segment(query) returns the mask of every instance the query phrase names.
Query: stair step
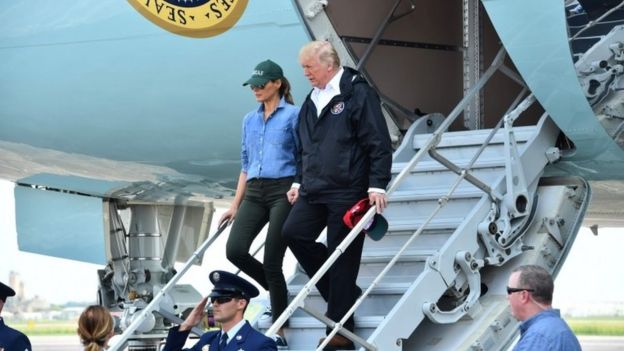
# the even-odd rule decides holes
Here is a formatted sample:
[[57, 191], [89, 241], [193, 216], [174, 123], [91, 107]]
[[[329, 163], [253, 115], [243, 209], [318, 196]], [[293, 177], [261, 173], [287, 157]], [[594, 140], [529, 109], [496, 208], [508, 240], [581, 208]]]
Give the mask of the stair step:
[[415, 201], [402, 203], [400, 206], [393, 204], [386, 209], [383, 214], [389, 224], [388, 232], [401, 231], [414, 231], [424, 225], [431, 214], [441, 206], [435, 215], [425, 227], [426, 230], [441, 229], [452, 231], [462, 222], [464, 217], [456, 217], [459, 215], [467, 215], [485, 194], [480, 197], [468, 199], [451, 199], [444, 203], [440, 203], [438, 199], [426, 201]]
[[[480, 130], [475, 130], [448, 132], [443, 134], [437, 148], [447, 148], [451, 147], [456, 148], [464, 148], [470, 146], [479, 146], [483, 144], [493, 129], [482, 129]], [[536, 126], [525, 126], [523, 127], [514, 127], [513, 129], [515, 141], [518, 143], [524, 142], [528, 140], [536, 133]], [[430, 134], [416, 134], [413, 139], [413, 147], [418, 150], [424, 146], [430, 137]], [[500, 144], [504, 143], [504, 130], [500, 128], [490, 142], [490, 145]]]
[[[448, 187], [434, 187], [419, 189], [419, 191], [409, 190], [397, 190], [390, 195], [388, 202], [391, 205], [402, 202], [417, 201], [436, 200], [447, 194], [450, 188]], [[467, 184], [462, 187], [460, 187], [451, 195], [450, 199], [470, 199], [479, 198], [484, 195], [484, 192], [471, 184]]]
[[[434, 189], [441, 194], [446, 194], [451, 186], [456, 182], [459, 176], [451, 171], [446, 170], [439, 172], [422, 172], [412, 173], [404, 179], [397, 189], [390, 197], [394, 194], [400, 191], [413, 192], [417, 194], [424, 191], [429, 191], [429, 189]], [[496, 184], [504, 175], [504, 170], [501, 168], [486, 168], [482, 169], [473, 169], [470, 174], [486, 184]], [[460, 183], [456, 191], [471, 189], [476, 189], [476, 187], [464, 179]], [[441, 190], [443, 188], [447, 189]]]
[[[392, 232], [409, 231], [414, 232], [419, 229], [426, 218], [422, 217], [423, 218], [415, 218], [411, 220], [405, 219], [394, 219], [389, 223], [388, 232]], [[461, 223], [463, 221], [463, 217], [457, 217], [453, 218], [435, 218], [427, 225], [426, 230], [453, 230], [457, 228]]]
[[[425, 158], [420, 161], [416, 165], [411, 171], [411, 173], [426, 172], [452, 172], [437, 161]], [[484, 159], [480, 158], [473, 164], [472, 169], [495, 168], [504, 168], [505, 164], [505, 159], [502, 157], [492, 158]], [[391, 168], [391, 173], [394, 175], [399, 173], [407, 166], [408, 162], [394, 162]], [[461, 168], [467, 167], [472, 159], [465, 158], [467, 159], [453, 160], [452, 161], [455, 165]]]
[[[403, 294], [408, 289], [411, 284], [411, 281], [407, 281], [407, 277], [392, 277], [396, 281], [392, 282], [383, 282], [372, 290], [370, 295], [384, 295]], [[306, 275], [304, 284], [290, 284], [288, 287], [289, 296], [294, 297], [302, 290], [304, 285], [309, 280]], [[365, 287], [369, 286], [373, 279], [361, 279], [358, 276], [357, 284], [361, 287]], [[319, 296], [321, 295], [315, 287], [311, 289], [309, 296]]]
[[[398, 250], [383, 249], [378, 250], [367, 250], [363, 252], [361, 262], [364, 263], [380, 263], [389, 262], [396, 254]], [[411, 250], [407, 249], [399, 259], [399, 262], [424, 262], [429, 257], [433, 255], [438, 251], [434, 250]]]
[[[325, 325], [316, 319], [311, 317], [291, 317], [289, 320], [289, 328], [321, 329], [325, 329]], [[354, 319], [356, 330], [359, 328], [375, 328], [384, 318], [384, 316], [358, 316], [356, 312]]]
[[[414, 231], [408, 232], [395, 232], [387, 233], [381, 241], [374, 241], [369, 239], [365, 240], [363, 253], [363, 257], [376, 255], [378, 251], [383, 255], [387, 255], [388, 252], [396, 253], [407, 241], [413, 234]], [[448, 238], [452, 235], [453, 231], [424, 231], [413, 240], [407, 248], [406, 251], [408, 254], [413, 251], [425, 251], [435, 252], [447, 242]]]
[[[315, 350], [321, 338], [325, 337], [325, 325], [319, 321], [307, 315], [289, 318], [289, 327], [286, 331], [286, 336], [289, 346], [289, 350], [294, 351], [300, 350], [305, 351]], [[354, 318], [355, 326], [355, 334], [366, 340], [371, 335], [373, 331], [383, 320], [383, 316], [361, 316], [356, 315]], [[262, 331], [266, 331], [270, 326], [270, 324], [260, 320], [257, 327]]]

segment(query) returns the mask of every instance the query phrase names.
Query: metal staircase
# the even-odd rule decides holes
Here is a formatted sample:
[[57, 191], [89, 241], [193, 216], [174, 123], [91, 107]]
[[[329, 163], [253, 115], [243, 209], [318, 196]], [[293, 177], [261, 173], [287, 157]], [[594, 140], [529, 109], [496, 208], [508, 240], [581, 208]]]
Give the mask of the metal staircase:
[[[545, 167], [559, 159], [559, 151], [555, 146], [560, 131], [548, 116], [544, 115], [536, 126], [514, 127], [514, 121], [535, 101], [531, 94], [518, 104], [523, 91], [494, 129], [454, 132], [445, 132], [503, 61], [505, 53], [501, 50], [488, 70], [448, 116], [426, 115], [411, 126], [393, 157], [393, 180], [388, 190], [389, 206], [384, 213], [389, 223], [388, 233], [381, 241], [365, 241], [358, 282], [363, 292], [342, 321], [332, 321], [323, 315], [326, 306], [314, 285], [359, 233], [364, 225], [373, 215], [375, 209], [370, 209], [314, 277], [309, 278], [301, 269], [287, 281], [291, 304], [273, 325], [269, 318], [258, 317], [251, 323], [271, 336], [287, 321], [286, 336], [291, 350], [323, 350], [318, 344], [327, 326], [332, 330], [329, 336], [340, 333], [365, 350], [500, 350], [513, 341], [517, 324], [507, 308], [505, 286], [510, 270], [522, 263], [541, 264], [556, 275], [581, 224], [590, 196], [589, 186], [581, 179], [541, 179]], [[127, 338], [151, 311], [157, 311], [169, 288], [177, 279], [177, 275], [134, 320], [124, 333]], [[342, 324], [354, 312], [355, 333], [342, 330]], [[195, 253], [196, 258], [218, 237], [218, 232]], [[425, 126], [438, 126], [433, 134], [421, 134]]]
[[[535, 127], [512, 127], [514, 119], [533, 102], [531, 95], [504, 117], [504, 128], [443, 133], [470, 98], [468, 94], [449, 117], [426, 116], [411, 127], [394, 155], [392, 184], [388, 190], [390, 203], [384, 214], [389, 222], [388, 232], [381, 241], [365, 241], [358, 283], [364, 291], [351, 310], [355, 312], [355, 334], [341, 330], [341, 321], [329, 321], [320, 311], [325, 311], [326, 305], [313, 285], [319, 279], [316, 275], [310, 279], [301, 269], [289, 279], [288, 288], [292, 303], [273, 326], [268, 318], [257, 317], [251, 324], [271, 335], [287, 320], [286, 336], [291, 350], [320, 350], [318, 343], [328, 326], [348, 337], [365, 350], [501, 350], [512, 342], [518, 325], [507, 307], [505, 287], [509, 271], [520, 263], [542, 264], [556, 274], [562, 263], [581, 224], [590, 196], [589, 186], [581, 179], [541, 178], [544, 167], [558, 159], [558, 151], [554, 146], [560, 130], [545, 115]], [[170, 290], [191, 265], [219, 237], [223, 227], [199, 247], [185, 265], [132, 320], [121, 338], [125, 341], [156, 312], [173, 321], [180, 322], [168, 306]], [[369, 211], [341, 245], [348, 245], [374, 211]], [[418, 134], [423, 124], [439, 126], [434, 134]], [[328, 259], [327, 266], [336, 260], [337, 251]], [[111, 346], [114, 351], [123, 348], [124, 342]]]
[[[388, 234], [380, 241], [366, 240], [357, 284], [365, 291], [355, 314], [355, 334], [365, 342], [354, 341], [365, 349], [384, 350], [456, 349], [470, 340], [465, 349], [480, 349], [480, 338], [497, 338], [496, 349], [512, 338], [515, 324], [507, 313], [504, 291], [507, 271], [513, 267], [504, 264], [513, 259], [524, 260], [533, 247], [527, 244], [536, 236], [543, 237], [545, 218], [554, 219], [558, 236], [552, 236], [558, 247], [549, 263], [554, 269], [577, 231], [587, 202], [588, 188], [569, 180], [554, 182], [560, 190], [542, 200], [544, 189], [538, 186], [543, 169], [548, 163], [557, 159], [557, 151], [553, 146], [560, 130], [545, 116], [537, 126], [474, 131], [448, 132], [440, 135], [435, 152], [429, 151], [413, 169], [413, 161], [421, 150], [426, 151], [431, 140], [436, 140], [435, 134], [414, 134], [419, 127], [414, 125], [395, 154], [392, 170], [395, 178], [389, 197], [390, 203], [384, 214], [389, 223]], [[302, 308], [294, 309], [286, 332], [291, 350], [315, 350], [320, 337], [324, 336], [326, 325], [317, 319], [319, 311], [325, 311], [326, 305], [303, 271], [299, 270], [289, 281], [289, 292], [293, 300], [311, 290], [303, 304], [293, 304]], [[464, 325], [452, 335], [442, 333], [434, 343], [425, 335], [457, 325]], [[560, 214], [545, 216], [545, 209], [575, 207], [564, 216]], [[259, 329], [269, 329], [270, 320], [258, 322]], [[439, 162], [454, 164], [460, 176]], [[514, 170], [512, 182], [505, 182], [510, 169]], [[520, 184], [527, 184], [523, 189], [513, 189]], [[508, 217], [500, 213], [501, 209], [512, 215]], [[490, 279], [499, 283], [483, 285]], [[483, 276], [484, 271], [491, 272], [486, 280]], [[510, 195], [514, 195], [512, 205], [508, 204]], [[489, 337], [485, 331], [498, 331]], [[424, 335], [422, 329], [434, 329]], [[504, 323], [497, 319], [506, 315]], [[502, 327], [487, 327], [493, 323]], [[402, 181], [396, 181], [404, 173]]]

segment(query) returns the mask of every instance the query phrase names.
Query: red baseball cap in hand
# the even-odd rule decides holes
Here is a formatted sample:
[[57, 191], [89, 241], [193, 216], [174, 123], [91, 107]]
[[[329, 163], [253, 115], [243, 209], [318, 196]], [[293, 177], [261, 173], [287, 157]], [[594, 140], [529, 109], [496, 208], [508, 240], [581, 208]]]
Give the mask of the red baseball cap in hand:
[[[365, 198], [360, 200], [344, 214], [343, 221], [347, 227], [352, 229], [362, 218], [370, 208], [369, 199]], [[376, 241], [380, 240], [386, 233], [388, 229], [388, 221], [381, 215], [376, 213], [371, 221], [365, 225], [363, 231], [372, 239]]]

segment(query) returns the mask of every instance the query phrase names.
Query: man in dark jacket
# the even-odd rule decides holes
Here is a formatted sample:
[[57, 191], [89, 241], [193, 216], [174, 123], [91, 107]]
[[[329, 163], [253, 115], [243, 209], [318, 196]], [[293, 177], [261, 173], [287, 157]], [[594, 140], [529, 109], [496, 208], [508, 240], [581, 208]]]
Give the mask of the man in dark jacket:
[[[298, 132], [301, 142], [297, 181], [287, 195], [294, 205], [283, 227], [283, 235], [288, 245], [308, 275], [312, 277], [351, 230], [341, 221], [345, 212], [359, 200], [366, 197], [375, 205], [378, 213], [382, 212], [387, 203], [385, 189], [391, 178], [392, 151], [388, 129], [381, 111], [378, 95], [356, 71], [347, 67], [341, 67], [337, 53], [330, 43], [316, 40], [301, 48], [299, 59], [305, 75], [314, 87], [300, 109]], [[328, 304], [327, 316], [336, 322], [342, 319], [361, 293], [361, 289], [356, 285], [364, 239], [363, 233], [356, 238], [318, 283], [317, 287]], [[339, 334], [330, 340], [326, 350], [345, 349], [354, 349], [353, 343]], [[327, 226], [327, 246], [316, 242], [317, 237]], [[354, 331], [353, 317], [344, 324], [346, 329]]]

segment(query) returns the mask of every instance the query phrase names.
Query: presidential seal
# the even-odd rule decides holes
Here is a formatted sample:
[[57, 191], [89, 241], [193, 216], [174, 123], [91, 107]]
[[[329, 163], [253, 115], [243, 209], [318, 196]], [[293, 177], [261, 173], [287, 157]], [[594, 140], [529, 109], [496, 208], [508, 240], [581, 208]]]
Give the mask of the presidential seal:
[[345, 105], [344, 102], [338, 102], [331, 108], [330, 113], [331, 111], [332, 115], [337, 115], [341, 113], [344, 109]]
[[200, 38], [218, 35], [228, 30], [239, 20], [247, 5], [248, 0], [127, 0], [131, 5], [146, 18], [155, 24], [171, 32], [184, 36]]

